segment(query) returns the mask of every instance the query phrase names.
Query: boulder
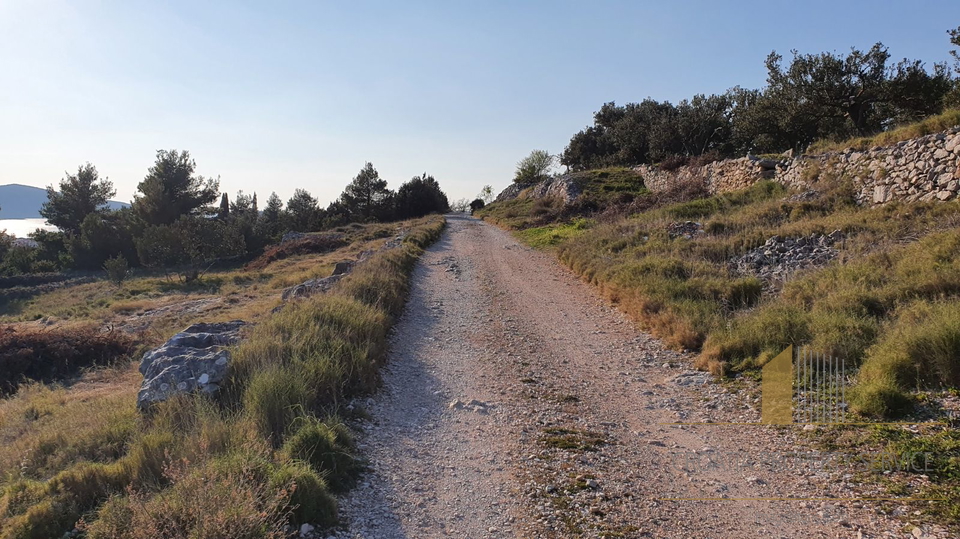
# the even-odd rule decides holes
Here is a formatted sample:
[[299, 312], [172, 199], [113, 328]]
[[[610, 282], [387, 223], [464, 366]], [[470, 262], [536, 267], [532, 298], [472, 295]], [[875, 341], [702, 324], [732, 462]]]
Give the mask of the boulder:
[[309, 297], [317, 293], [325, 293], [347, 273], [341, 273], [332, 275], [328, 277], [311, 279], [297, 285], [295, 285], [284, 290], [281, 297], [284, 302], [293, 299], [300, 299]]
[[289, 231], [284, 234], [281, 239], [281, 244], [286, 243], [293, 241], [300, 240], [306, 237], [306, 234], [299, 232], [293, 231]]
[[340, 275], [348, 273], [353, 269], [355, 262], [356, 261], [348, 260], [337, 262], [333, 271], [332, 275]]
[[547, 198], [558, 198], [567, 204], [573, 201], [581, 194], [582, 190], [577, 182], [573, 179], [567, 176], [559, 176], [542, 181], [534, 185], [524, 192], [521, 196], [532, 199]]
[[153, 404], [165, 401], [174, 395], [197, 392], [212, 394], [216, 393], [225, 377], [230, 360], [230, 352], [224, 348], [238, 343], [241, 329], [247, 323], [237, 320], [232, 322], [195, 324], [178, 333], [161, 346], [144, 354], [139, 367], [144, 379], [138, 394], [137, 405], [140, 410], [146, 410]]
[[513, 183], [506, 188], [496, 197], [495, 201], [500, 202], [515, 199], [519, 196], [520, 192], [532, 185], [530, 184], [523, 184]]

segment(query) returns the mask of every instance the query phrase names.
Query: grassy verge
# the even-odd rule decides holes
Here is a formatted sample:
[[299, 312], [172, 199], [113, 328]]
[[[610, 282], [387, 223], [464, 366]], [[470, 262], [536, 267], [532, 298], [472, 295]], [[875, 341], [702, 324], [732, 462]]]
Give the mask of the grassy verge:
[[281, 312], [264, 318], [235, 350], [230, 382], [216, 402], [200, 397], [180, 398], [160, 405], [147, 418], [135, 412], [137, 372], [128, 366], [99, 373], [113, 380], [89, 380], [71, 388], [28, 386], [0, 404], [0, 464], [3, 474], [0, 499], [0, 538], [60, 537], [77, 523], [88, 538], [207, 537], [286, 537], [285, 526], [305, 522], [329, 526], [336, 521], [335, 492], [349, 487], [358, 466], [350, 434], [337, 417], [343, 402], [373, 389], [386, 351], [386, 333], [406, 300], [409, 274], [424, 248], [439, 237], [445, 222], [438, 216], [408, 223], [410, 231], [401, 247], [378, 253], [341, 281], [330, 293], [289, 304]]
[[[824, 195], [814, 201], [789, 201], [785, 188], [772, 182], [761, 182], [743, 191], [667, 204], [611, 219], [574, 219], [518, 229], [517, 236], [534, 246], [555, 246], [560, 260], [669, 345], [700, 352], [699, 365], [716, 373], [731, 373], [758, 368], [788, 345], [808, 345], [864, 365], [853, 403], [861, 413], [885, 418], [908, 408], [910, 392], [918, 387], [952, 387], [960, 383], [953, 358], [960, 356], [960, 322], [956, 317], [960, 278], [960, 203], [890, 204], [872, 209], [855, 205], [849, 185], [841, 178], [825, 178], [819, 186]], [[798, 273], [778, 291], [765, 293], [763, 283], [755, 277], [737, 273], [731, 261], [774, 236], [797, 237], [840, 229], [845, 237], [838, 259], [825, 267]], [[482, 215], [508, 228], [512, 221], [497, 218], [507, 210], [520, 211], [512, 223], [531, 219], [534, 201], [492, 204]], [[690, 237], [670, 235], [669, 225], [689, 220], [700, 222], [703, 232]]]

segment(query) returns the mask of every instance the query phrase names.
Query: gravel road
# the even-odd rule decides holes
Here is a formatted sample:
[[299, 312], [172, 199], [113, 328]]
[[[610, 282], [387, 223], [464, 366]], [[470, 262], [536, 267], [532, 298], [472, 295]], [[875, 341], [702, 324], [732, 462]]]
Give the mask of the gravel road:
[[873, 503], [854, 498], [882, 495], [856, 483], [856, 471], [806, 447], [801, 429], [735, 424], [759, 421], [758, 402], [746, 392], [732, 392], [689, 368], [693, 358], [664, 348], [660, 342], [641, 331], [558, 264], [552, 256], [523, 247], [506, 232], [464, 215], [451, 215], [443, 238], [428, 250], [415, 271], [407, 309], [396, 326], [380, 393], [360, 404], [372, 419], [358, 423], [360, 450], [371, 466], [357, 487], [341, 499], [342, 538], [507, 537], [950, 537], [944, 530], [922, 525], [913, 533], [909, 514], [895, 518]]

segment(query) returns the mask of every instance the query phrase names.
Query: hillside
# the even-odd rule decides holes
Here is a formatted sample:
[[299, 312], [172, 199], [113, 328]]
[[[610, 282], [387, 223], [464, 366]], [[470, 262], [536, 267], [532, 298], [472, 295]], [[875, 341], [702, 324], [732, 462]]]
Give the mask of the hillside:
[[[598, 185], [571, 200], [545, 195], [541, 186], [516, 189], [477, 213], [482, 218], [511, 230], [528, 245], [552, 251], [562, 262], [636, 322], [675, 350], [694, 352], [693, 365], [737, 385], [759, 377], [761, 368], [790, 345], [842, 361], [846, 397], [840, 404], [846, 421], [904, 421], [919, 425], [902, 435], [897, 427], [829, 429], [816, 437], [817, 443], [854, 452], [876, 447], [899, 455], [925, 448], [947, 462], [958, 459], [958, 434], [947, 427], [957, 409], [955, 393], [960, 386], [960, 205], [956, 192], [960, 135], [955, 128], [884, 147], [845, 150], [770, 163], [744, 158], [673, 170], [637, 166], [645, 186], [612, 199], [597, 198]], [[916, 495], [955, 489], [957, 477], [947, 466], [931, 474], [933, 483], [910, 491]], [[953, 501], [938, 509], [939, 516], [958, 515], [958, 506]], [[551, 184], [566, 184], [568, 176], [550, 180]]]
[[[39, 212], [41, 207], [47, 200], [46, 189], [18, 184], [8, 184], [0, 186], [0, 219], [20, 219], [41, 218]], [[129, 204], [117, 201], [108, 201], [108, 207], [113, 210], [129, 206]]]

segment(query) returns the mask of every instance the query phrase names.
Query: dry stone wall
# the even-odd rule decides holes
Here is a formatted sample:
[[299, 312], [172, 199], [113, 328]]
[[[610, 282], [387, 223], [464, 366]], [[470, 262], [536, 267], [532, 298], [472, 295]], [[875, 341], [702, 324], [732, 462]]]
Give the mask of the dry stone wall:
[[826, 175], [850, 179], [856, 188], [858, 201], [862, 204], [880, 204], [896, 200], [908, 201], [949, 200], [957, 198], [960, 187], [960, 126], [943, 132], [863, 151], [853, 149], [816, 155], [793, 157], [784, 156], [781, 160], [758, 159], [752, 156], [721, 161], [698, 167], [682, 167], [674, 171], [664, 171], [649, 165], [636, 167], [650, 190], [662, 190], [672, 183], [680, 181], [703, 181], [709, 192], [716, 194], [745, 188], [762, 179], [771, 179], [788, 186], [803, 190], [811, 188], [817, 179]]

